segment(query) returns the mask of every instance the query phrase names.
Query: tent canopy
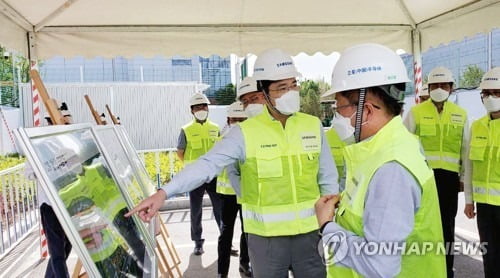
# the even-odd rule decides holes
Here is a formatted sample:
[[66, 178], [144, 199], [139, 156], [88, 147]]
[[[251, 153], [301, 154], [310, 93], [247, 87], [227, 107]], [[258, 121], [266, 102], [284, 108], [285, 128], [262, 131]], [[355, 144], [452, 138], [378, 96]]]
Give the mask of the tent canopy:
[[0, 44], [25, 54], [30, 51], [32, 57], [43, 59], [58, 55], [69, 57], [77, 55], [112, 57], [116, 56], [193, 55], [227, 54], [234, 53], [241, 56], [250, 53], [257, 53], [269, 47], [279, 47], [293, 54], [303, 51], [310, 54], [317, 52], [330, 53], [360, 42], [377, 42], [395, 49], [403, 49], [408, 52], [415, 52], [482, 32], [487, 32], [500, 25], [500, 0], [448, 0], [444, 1], [428, 0], [320, 0], [313, 1], [281, 0], [143, 0], [0, 0]]

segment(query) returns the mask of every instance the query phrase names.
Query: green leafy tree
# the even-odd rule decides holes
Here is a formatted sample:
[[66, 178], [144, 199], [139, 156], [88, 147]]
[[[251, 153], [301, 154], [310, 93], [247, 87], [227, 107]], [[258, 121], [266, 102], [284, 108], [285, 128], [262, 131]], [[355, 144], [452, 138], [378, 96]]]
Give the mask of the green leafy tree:
[[232, 103], [236, 100], [236, 89], [232, 83], [230, 83], [223, 87], [225, 88], [220, 88], [219, 90], [215, 91], [215, 98], [216, 104], [221, 105], [228, 105]]
[[234, 102], [236, 98], [236, 91], [235, 87], [232, 83], [228, 83], [225, 87], [220, 89], [215, 92], [215, 98], [218, 105], [228, 105]]
[[[10, 55], [2, 55], [0, 58], [0, 105], [6, 105], [10, 106], [19, 107], [19, 93], [18, 82], [29, 82], [29, 69], [30, 67], [29, 62], [26, 58], [16, 55], [15, 57], [11, 52]], [[4, 47], [0, 47], [1, 54], [8, 53]]]
[[468, 65], [466, 69], [463, 73], [461, 78], [460, 79], [459, 86], [463, 88], [473, 88], [478, 87], [485, 72], [480, 68], [476, 65]]
[[326, 82], [320, 81], [307, 80], [300, 83], [301, 87], [300, 93], [301, 101], [301, 112], [302, 112], [316, 116], [323, 120], [324, 117], [325, 107], [321, 106], [320, 99], [321, 95], [327, 91], [330, 87]]

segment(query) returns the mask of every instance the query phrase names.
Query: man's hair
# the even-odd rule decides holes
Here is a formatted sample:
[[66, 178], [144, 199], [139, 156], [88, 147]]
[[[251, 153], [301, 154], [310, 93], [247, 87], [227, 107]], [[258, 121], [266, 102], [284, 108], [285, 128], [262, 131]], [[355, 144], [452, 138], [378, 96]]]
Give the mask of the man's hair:
[[276, 81], [268, 80], [259, 80], [261, 81], [257, 81], [257, 88], [259, 91], [263, 91], [268, 94], [269, 92], [269, 87], [273, 82], [277, 82]]
[[[371, 94], [380, 100], [383, 104], [388, 114], [392, 117], [400, 115], [404, 104], [403, 100], [398, 100], [390, 96], [386, 91], [391, 89], [389, 87], [385, 88], [379, 86], [376, 87], [371, 87], [368, 94]], [[339, 92], [340, 95], [348, 99], [350, 104], [358, 105], [359, 97], [359, 89], [355, 92], [351, 91], [343, 92]], [[399, 91], [404, 91], [405, 87], [404, 82], [399, 84], [393, 84]]]

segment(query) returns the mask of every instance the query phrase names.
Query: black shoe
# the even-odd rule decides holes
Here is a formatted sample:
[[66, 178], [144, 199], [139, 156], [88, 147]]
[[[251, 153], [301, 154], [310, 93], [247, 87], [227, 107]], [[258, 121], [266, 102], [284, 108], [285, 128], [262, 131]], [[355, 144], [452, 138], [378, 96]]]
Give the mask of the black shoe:
[[204, 252], [203, 247], [201, 246], [199, 247], [195, 247], [193, 253], [195, 254], [193, 255], [199, 256], [203, 254]]
[[247, 264], [240, 264], [239, 268], [239, 272], [243, 273], [246, 277], [252, 277], [252, 271], [251, 267]]
[[227, 274], [223, 275], [224, 274], [217, 274], [217, 278], [226, 278], [229, 276]]
[[232, 256], [238, 256], [239, 254], [237, 249], [234, 249], [231, 245], [231, 249], [230, 254]]

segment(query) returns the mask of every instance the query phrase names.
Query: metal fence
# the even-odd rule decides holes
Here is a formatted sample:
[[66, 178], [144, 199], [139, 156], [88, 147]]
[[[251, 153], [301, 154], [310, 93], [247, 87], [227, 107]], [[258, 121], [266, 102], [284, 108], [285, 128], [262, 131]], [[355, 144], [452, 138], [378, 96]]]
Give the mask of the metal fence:
[[38, 209], [36, 197], [36, 189], [35, 182], [27, 179], [25, 176], [25, 164], [23, 163], [8, 169], [0, 171], [0, 259], [13, 248], [38, 225]]

